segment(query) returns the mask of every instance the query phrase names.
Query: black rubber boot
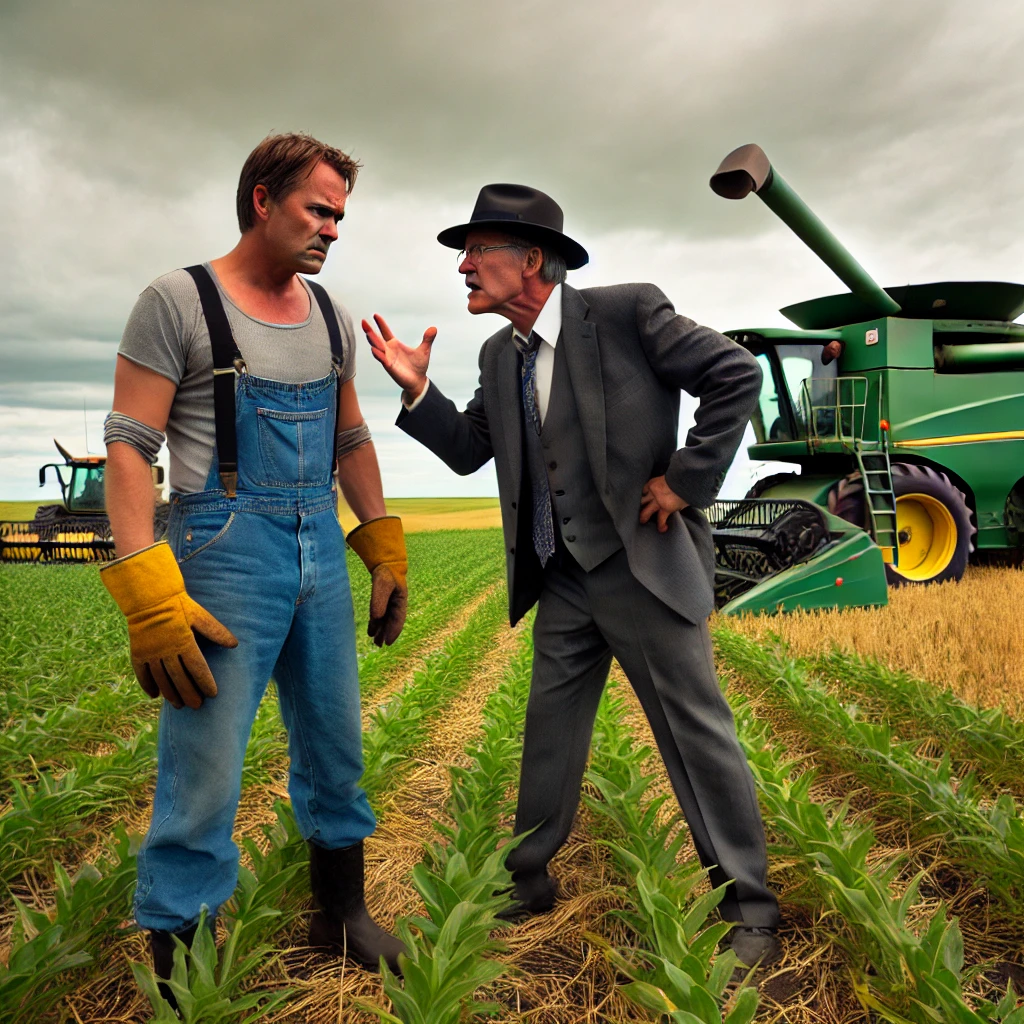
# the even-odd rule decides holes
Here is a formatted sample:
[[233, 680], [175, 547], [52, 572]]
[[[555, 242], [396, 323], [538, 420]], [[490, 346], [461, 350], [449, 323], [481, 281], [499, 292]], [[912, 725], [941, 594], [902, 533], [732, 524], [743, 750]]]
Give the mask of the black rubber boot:
[[[165, 930], [149, 930], [150, 944], [153, 961], [154, 973], [161, 979], [169, 980], [173, 969], [174, 938], [175, 934], [190, 950], [196, 934], [198, 923], [175, 933]], [[177, 1011], [178, 1007], [176, 1000], [169, 986], [160, 982], [157, 989], [173, 1010]]]
[[364, 857], [363, 842], [346, 848], [329, 850], [307, 842], [310, 854], [310, 876], [315, 912], [310, 923], [308, 945], [346, 955], [365, 968], [379, 970], [379, 958], [383, 956], [391, 971], [400, 976], [398, 954], [408, 952], [401, 941], [383, 929], [370, 916], [364, 903]]

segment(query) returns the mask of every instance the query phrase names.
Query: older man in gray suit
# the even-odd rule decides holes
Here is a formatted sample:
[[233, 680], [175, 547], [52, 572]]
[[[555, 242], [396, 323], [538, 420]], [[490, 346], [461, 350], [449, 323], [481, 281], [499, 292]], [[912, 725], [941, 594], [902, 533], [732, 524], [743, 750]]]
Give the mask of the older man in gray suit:
[[[767, 886], [765, 842], [752, 777], [738, 742], [731, 713], [717, 683], [706, 620], [713, 607], [713, 548], [709, 525], [699, 510], [714, 501], [757, 400], [761, 375], [755, 359], [729, 339], [678, 314], [664, 294], [650, 283], [575, 290], [564, 282], [567, 272], [588, 262], [585, 249], [562, 232], [563, 212], [549, 196], [522, 185], [485, 185], [469, 222], [441, 232], [439, 242], [460, 250], [470, 313], [498, 312], [512, 323], [486, 340], [480, 353], [480, 386], [463, 413], [426, 376], [436, 328], [429, 328], [416, 349], [401, 344], [381, 316], [362, 324], [375, 356], [404, 391], [398, 424], [462, 475], [495, 458], [505, 538], [512, 624], [537, 603], [531, 688], [526, 719], [516, 833], [534, 830], [508, 857], [521, 915], [550, 910], [558, 892], [546, 866], [571, 831], [598, 703], [614, 655], [643, 705], [699, 855], [715, 884], [731, 881], [720, 907], [724, 919], [736, 922], [731, 942], [742, 964], [768, 963], [779, 954], [777, 901]], [[686, 446], [676, 450], [681, 389], [700, 399]]]

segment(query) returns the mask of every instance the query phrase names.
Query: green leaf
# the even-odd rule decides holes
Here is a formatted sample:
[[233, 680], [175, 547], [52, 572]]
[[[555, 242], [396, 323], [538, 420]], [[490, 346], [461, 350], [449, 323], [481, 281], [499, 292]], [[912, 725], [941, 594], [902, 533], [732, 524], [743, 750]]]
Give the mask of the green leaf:
[[651, 1009], [660, 1012], [670, 1012], [677, 1009], [663, 990], [645, 982], [635, 981], [619, 988], [620, 992], [629, 1000], [647, 1009]]

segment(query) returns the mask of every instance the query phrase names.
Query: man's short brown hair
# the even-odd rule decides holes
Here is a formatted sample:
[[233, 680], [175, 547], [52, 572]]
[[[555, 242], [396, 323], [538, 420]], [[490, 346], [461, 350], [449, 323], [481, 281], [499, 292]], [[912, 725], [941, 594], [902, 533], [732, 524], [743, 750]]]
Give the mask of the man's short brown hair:
[[236, 198], [236, 208], [240, 231], [244, 233], [256, 225], [252, 198], [255, 185], [262, 184], [272, 199], [280, 201], [298, 186], [299, 182], [309, 175], [320, 162], [325, 162], [345, 179], [349, 193], [354, 186], [360, 164], [343, 152], [320, 141], [305, 133], [288, 133], [267, 136], [248, 156], [241, 171]]

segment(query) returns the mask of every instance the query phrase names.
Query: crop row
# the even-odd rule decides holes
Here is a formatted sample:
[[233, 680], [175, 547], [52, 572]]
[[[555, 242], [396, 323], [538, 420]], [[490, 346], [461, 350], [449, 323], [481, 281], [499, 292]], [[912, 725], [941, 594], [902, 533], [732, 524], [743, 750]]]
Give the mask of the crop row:
[[1020, 807], [1011, 795], [1004, 793], [992, 800], [974, 773], [956, 777], [947, 754], [937, 761], [917, 755], [918, 742], [894, 739], [889, 723], [864, 721], [855, 706], [845, 705], [797, 661], [730, 631], [719, 631], [715, 641], [729, 665], [766, 687], [761, 697], [780, 709], [807, 734], [815, 737], [816, 759], [870, 787], [876, 811], [905, 821], [916, 838], [940, 836], [946, 856], [965, 874], [983, 880], [1002, 906], [1003, 912], [1018, 915], [1024, 880], [1024, 823]]
[[483, 705], [481, 735], [467, 747], [469, 766], [450, 766], [451, 793], [446, 809], [448, 818], [434, 825], [442, 839], [427, 845], [423, 859], [412, 871], [412, 883], [423, 901], [425, 914], [398, 920], [397, 931], [410, 952], [402, 961], [403, 978], [401, 982], [384, 966], [384, 988], [393, 1012], [367, 1005], [363, 1006], [388, 1024], [454, 1024], [501, 1010], [501, 1006], [475, 998], [478, 992], [495, 982], [506, 969], [495, 957], [505, 946], [491, 934], [505, 925], [496, 915], [511, 905], [511, 878], [503, 862], [516, 841], [497, 849], [497, 841], [511, 809], [510, 791], [516, 779], [520, 733], [529, 686], [531, 647], [522, 641], [502, 680]]
[[948, 919], [943, 907], [929, 914], [918, 900], [920, 874], [897, 897], [893, 892], [903, 866], [899, 859], [880, 861], [870, 857], [875, 840], [872, 830], [851, 817], [848, 800], [819, 803], [811, 797], [817, 770], [797, 771], [797, 762], [785, 759], [785, 750], [774, 740], [766, 724], [755, 719], [745, 698], [732, 697], [738, 734], [754, 773], [769, 831], [783, 840], [786, 851], [837, 926], [837, 939], [847, 952], [856, 996], [865, 1010], [896, 1024], [932, 1024], [938, 1020], [952, 1024], [1023, 1024], [1024, 1008], [1019, 1007], [1011, 985], [998, 1004], [966, 993], [983, 965], [965, 971], [963, 941], [956, 919]]
[[966, 703], [950, 690], [916, 679], [904, 672], [893, 670], [877, 661], [838, 650], [805, 661], [816, 677], [828, 681], [843, 699], [855, 702], [897, 728], [907, 739], [941, 745], [953, 760], [973, 767], [982, 772], [997, 786], [1005, 787], [1024, 797], [1024, 724], [1000, 707], [979, 707]]

